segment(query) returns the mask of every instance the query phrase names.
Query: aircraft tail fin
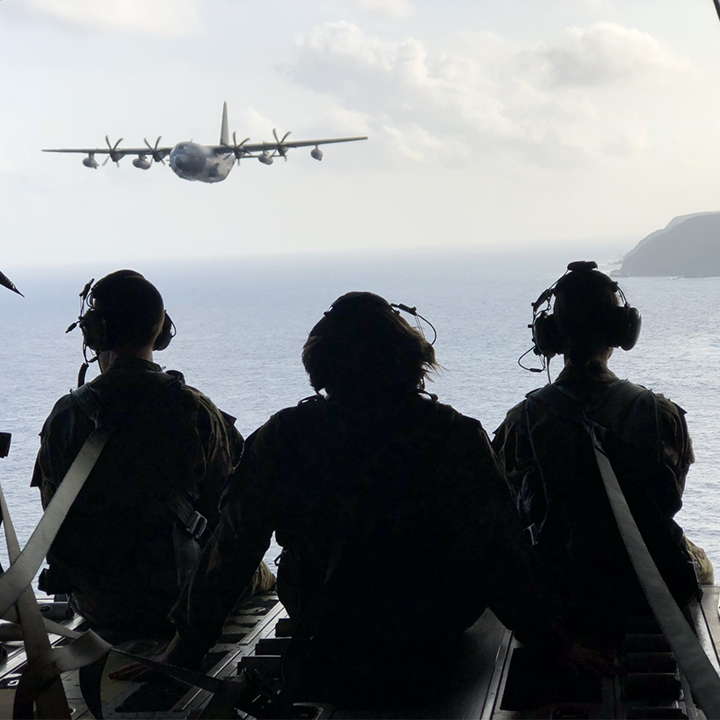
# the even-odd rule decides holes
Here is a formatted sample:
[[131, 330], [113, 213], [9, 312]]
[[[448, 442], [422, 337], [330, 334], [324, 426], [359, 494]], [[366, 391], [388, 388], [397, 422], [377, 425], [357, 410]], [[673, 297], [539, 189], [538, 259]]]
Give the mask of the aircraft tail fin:
[[229, 146], [230, 142], [228, 125], [227, 106], [227, 102], [224, 102], [222, 120], [221, 131], [220, 144]]

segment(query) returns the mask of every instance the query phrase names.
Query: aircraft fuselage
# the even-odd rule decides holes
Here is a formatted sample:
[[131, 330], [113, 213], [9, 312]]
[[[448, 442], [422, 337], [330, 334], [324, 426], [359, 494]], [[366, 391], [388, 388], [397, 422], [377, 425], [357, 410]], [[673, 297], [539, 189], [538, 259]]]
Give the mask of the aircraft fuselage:
[[211, 148], [194, 142], [181, 142], [174, 146], [169, 156], [170, 164], [173, 171], [182, 179], [212, 183], [219, 182], [227, 178], [235, 162], [235, 155], [231, 152], [219, 154]]

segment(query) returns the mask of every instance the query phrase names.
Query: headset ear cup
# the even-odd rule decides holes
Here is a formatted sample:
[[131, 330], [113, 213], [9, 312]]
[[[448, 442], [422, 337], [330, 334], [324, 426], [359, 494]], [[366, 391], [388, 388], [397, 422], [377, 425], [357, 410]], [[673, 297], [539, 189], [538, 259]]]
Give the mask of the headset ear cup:
[[548, 311], [542, 311], [534, 320], [532, 327], [533, 340], [536, 354], [551, 358], [558, 354], [562, 353], [563, 349], [564, 343], [559, 331], [554, 315], [546, 313]]
[[616, 336], [611, 344], [616, 347], [620, 347], [626, 351], [631, 350], [637, 342], [641, 330], [642, 322], [641, 314], [638, 309], [627, 304], [618, 308], [618, 318], [616, 326]]
[[153, 350], [157, 351], [161, 351], [167, 348], [175, 334], [175, 327], [170, 317], [166, 311], [162, 328], [154, 343]]
[[89, 309], [82, 317], [78, 323], [83, 333], [85, 343], [87, 347], [97, 353], [104, 351], [108, 347], [107, 327], [104, 318], [97, 310]]

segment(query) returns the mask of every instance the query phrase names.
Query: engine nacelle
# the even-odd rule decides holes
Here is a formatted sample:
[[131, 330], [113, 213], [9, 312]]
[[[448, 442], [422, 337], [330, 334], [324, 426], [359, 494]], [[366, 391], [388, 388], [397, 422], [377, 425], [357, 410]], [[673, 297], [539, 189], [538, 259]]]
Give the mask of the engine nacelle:
[[89, 168], [96, 169], [98, 168], [98, 163], [95, 159], [93, 155], [87, 156], [89, 157], [83, 158], [82, 162], [84, 166]]
[[265, 152], [258, 156], [258, 160], [262, 163], [269, 166], [273, 164], [274, 160], [274, 158], [266, 152]]
[[312, 149], [310, 153], [312, 158], [317, 159], [315, 160], [321, 161], [323, 157], [323, 153], [321, 149], [317, 146], [314, 146], [316, 147]]
[[132, 160], [132, 164], [137, 168], [145, 170], [149, 169], [151, 165], [151, 161], [146, 158], [146, 156], [140, 156]]

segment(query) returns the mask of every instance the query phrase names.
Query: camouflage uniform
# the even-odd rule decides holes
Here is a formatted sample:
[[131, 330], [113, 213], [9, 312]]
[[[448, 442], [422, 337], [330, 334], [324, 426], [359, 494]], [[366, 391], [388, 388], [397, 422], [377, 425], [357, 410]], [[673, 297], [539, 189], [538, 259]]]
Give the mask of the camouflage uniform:
[[[145, 360], [120, 358], [104, 373], [89, 384], [98, 399], [99, 422], [113, 428], [105, 449], [63, 524], [47, 556], [50, 564], [48, 591], [71, 590], [76, 607], [93, 625], [142, 635], [172, 632], [166, 615], [178, 596], [178, 581], [172, 535], [176, 518], [166, 503], [169, 495], [179, 490], [208, 521], [209, 528], [199, 542], [206, 542], [218, 521], [218, 502], [226, 480], [240, 460], [244, 440], [232, 425], [232, 419], [220, 412], [206, 396], [183, 382], [180, 375], [160, 374], [161, 367]], [[74, 458], [95, 425], [70, 394], [57, 401], [41, 432], [41, 444], [32, 484], [41, 488], [43, 508], [49, 503]]]
[[[588, 437], [581, 425], [565, 418], [533, 394], [509, 411], [505, 420], [496, 431], [493, 445], [505, 472], [523, 522], [544, 564], [545, 572], [565, 601], [567, 615], [582, 615], [595, 622], [588, 613], [590, 605], [604, 615], [643, 608], [645, 603], [616, 528]], [[672, 519], [681, 507], [686, 476], [694, 455], [682, 408], [663, 397], [619, 379], [602, 364], [592, 364], [584, 370], [568, 365], [552, 386], [575, 400], [591, 418], [609, 429], [604, 446], [647, 543], [678, 601], [686, 601], [696, 589], [694, 579], [687, 571], [688, 556], [681, 530]], [[620, 392], [629, 388], [631, 393], [620, 400]]]
[[274, 533], [283, 549], [278, 574], [278, 593], [297, 626], [296, 637], [313, 638], [303, 667], [326, 684], [355, 682], [363, 697], [385, 677], [398, 693], [399, 674], [429, 662], [438, 646], [451, 644], [489, 606], [502, 621], [532, 643], [550, 638], [550, 609], [535, 588], [532, 563], [504, 481], [481, 423], [414, 392], [394, 403], [350, 408], [317, 396], [278, 413], [248, 439], [245, 454], [222, 499], [220, 523], [171, 616], [186, 643], [206, 649], [217, 636], [238, 592], [248, 581]]

